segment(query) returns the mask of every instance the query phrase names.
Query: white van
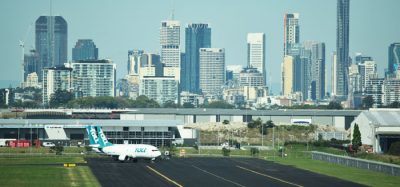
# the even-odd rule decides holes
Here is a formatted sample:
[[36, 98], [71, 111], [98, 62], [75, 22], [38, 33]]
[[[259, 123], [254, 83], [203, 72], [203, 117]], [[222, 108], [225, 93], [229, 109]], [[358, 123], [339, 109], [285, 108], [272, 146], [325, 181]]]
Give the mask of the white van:
[[53, 147], [56, 145], [54, 143], [50, 142], [43, 142], [42, 145], [44, 147]]

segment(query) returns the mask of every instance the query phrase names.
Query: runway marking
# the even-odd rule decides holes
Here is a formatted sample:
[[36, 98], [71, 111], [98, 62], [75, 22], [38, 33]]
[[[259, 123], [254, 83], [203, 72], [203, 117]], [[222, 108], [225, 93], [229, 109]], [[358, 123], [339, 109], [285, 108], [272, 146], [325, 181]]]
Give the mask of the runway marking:
[[237, 167], [244, 170], [260, 175], [276, 180], [284, 183], [299, 187], [303, 187], [303, 186], [290, 182], [274, 177], [266, 174], [255, 171], [247, 168], [236, 165], [236, 167]]
[[149, 166], [146, 166], [146, 167], [157, 174], [162, 177], [166, 180], [174, 184], [179, 187], [183, 187], [184, 186], [180, 184], [164, 175], [156, 170]]
[[245, 186], [230, 180], [217, 175], [202, 169], [196, 166], [192, 165], [193, 167], [197, 169], [213, 176], [223, 180], [231, 183], [241, 187], [245, 187]]

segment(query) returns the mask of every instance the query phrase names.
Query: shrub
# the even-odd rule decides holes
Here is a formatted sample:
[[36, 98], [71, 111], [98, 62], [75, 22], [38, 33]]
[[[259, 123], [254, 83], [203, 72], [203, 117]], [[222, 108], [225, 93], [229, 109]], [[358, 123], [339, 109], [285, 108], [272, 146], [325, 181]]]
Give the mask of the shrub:
[[250, 149], [250, 153], [252, 157], [253, 155], [253, 157], [259, 154], [259, 149], [253, 147]]
[[223, 157], [224, 156], [230, 156], [230, 149], [228, 149], [224, 147], [222, 150]]
[[392, 143], [389, 149], [388, 154], [400, 156], [400, 141], [399, 141]]
[[57, 156], [58, 155], [61, 155], [64, 150], [64, 147], [62, 145], [58, 144], [55, 146], [50, 148], [50, 152], [55, 152]]

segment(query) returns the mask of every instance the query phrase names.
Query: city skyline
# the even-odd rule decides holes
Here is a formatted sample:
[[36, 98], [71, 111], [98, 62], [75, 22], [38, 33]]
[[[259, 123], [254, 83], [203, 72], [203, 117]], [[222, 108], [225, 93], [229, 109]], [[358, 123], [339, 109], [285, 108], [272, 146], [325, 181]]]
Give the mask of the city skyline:
[[[254, 3], [235, 2], [224, 9], [224, 16], [218, 16], [219, 8], [223, 8], [222, 4], [228, 1], [221, 1], [215, 2], [216, 9], [203, 10], [207, 3], [175, 1], [175, 19], [181, 23], [181, 53], [184, 48], [184, 27], [190, 23], [200, 22], [210, 24], [213, 29], [213, 46], [225, 48], [226, 52], [226, 65], [232, 65], [236, 64], [245, 66], [247, 57], [246, 34], [253, 32], [263, 32], [266, 36], [266, 60], [267, 71], [271, 69], [278, 69], [282, 60], [283, 38], [283, 18], [285, 13], [295, 12], [300, 14], [299, 23], [301, 27], [301, 41], [310, 40], [320, 41], [326, 43], [326, 56], [330, 59], [331, 54], [336, 47], [335, 43], [336, 37], [336, 1], [321, 2], [310, 0], [308, 2], [322, 9], [312, 9], [298, 2], [290, 1], [277, 2], [275, 7], [268, 6], [272, 2], [262, 2], [258, 1]], [[100, 16], [96, 13], [89, 15], [87, 19], [76, 19], [80, 17], [79, 10], [89, 6], [90, 2], [85, 2], [74, 11], [67, 11], [75, 4], [59, 1], [53, 1], [53, 12], [64, 17], [68, 24], [68, 60], [71, 60], [72, 46], [79, 39], [87, 38], [94, 40], [101, 53], [99, 58], [109, 58], [117, 64], [118, 72], [118, 78], [123, 78], [126, 73], [126, 54], [128, 50], [138, 48], [151, 52], [159, 52], [159, 28], [160, 22], [168, 19], [173, 8], [172, 3], [167, 1], [134, 2], [136, 3], [126, 2], [116, 5], [100, 1], [97, 6], [102, 7], [109, 6], [123, 9], [122, 4], [133, 5], [139, 4], [148, 7], [154, 7], [157, 14], [149, 16], [142, 20], [138, 19], [128, 24], [122, 20], [134, 17], [140, 13], [129, 12], [125, 14], [105, 15]], [[381, 76], [388, 63], [387, 51], [390, 44], [399, 41], [399, 36], [393, 34], [400, 29], [400, 24], [390, 20], [395, 12], [394, 6], [400, 4], [395, 1], [386, 1], [386, 4], [369, 1], [351, 0], [350, 20], [350, 56], [354, 57], [355, 52], [360, 52], [368, 56], [372, 56], [378, 64], [378, 70]], [[1, 48], [5, 55], [3, 65], [10, 68], [8, 71], [0, 70], [0, 86], [5, 87], [13, 81], [20, 82], [20, 59], [21, 53], [17, 41], [23, 39], [29, 25], [40, 16], [48, 14], [48, 1], [39, 1], [32, 5], [32, 10], [22, 12], [16, 19], [16, 23], [5, 22], [8, 27], [3, 31], [7, 37], [2, 40]], [[267, 72], [272, 81], [272, 91], [276, 94], [280, 92], [280, 72]], [[0, 20], [7, 18], [12, 11], [20, 6], [20, 1], [4, 3], [8, 11], [2, 11]], [[29, 51], [34, 42], [33, 27], [27, 34], [25, 51]], [[245, 11], [238, 19], [235, 13], [239, 8], [262, 10], [266, 12], [272, 8], [271, 13]], [[385, 11], [378, 15], [370, 15], [367, 10], [372, 11], [384, 7]], [[97, 20], [90, 16], [97, 16], [98, 19], [107, 22], [106, 27], [99, 21], [88, 21]], [[376, 31], [382, 32], [382, 37], [376, 37]], [[112, 23], [115, 18], [121, 19], [121, 22]], [[198, 6], [203, 12], [190, 8]], [[331, 61], [327, 60], [326, 68], [330, 67]], [[382, 26], [371, 27], [371, 23]], [[256, 19], [250, 19], [256, 15], [260, 17]], [[260, 24], [259, 20], [264, 20], [264, 24]], [[12, 35], [8, 29], [13, 29]], [[77, 11], [78, 15], [72, 15]], [[382, 24], [380, 20], [386, 20]], [[246, 20], [251, 20], [248, 24]], [[317, 27], [316, 22], [320, 22]], [[240, 25], [235, 27], [235, 23]]]

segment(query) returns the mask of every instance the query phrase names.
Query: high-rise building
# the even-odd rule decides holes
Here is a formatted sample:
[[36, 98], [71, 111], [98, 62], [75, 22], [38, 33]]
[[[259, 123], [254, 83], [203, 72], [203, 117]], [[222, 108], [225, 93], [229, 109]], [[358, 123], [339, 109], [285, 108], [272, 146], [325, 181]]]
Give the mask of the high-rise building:
[[366, 83], [365, 95], [368, 96], [372, 96], [372, 97], [374, 101], [373, 107], [375, 107], [375, 108], [382, 105], [384, 100], [384, 91], [383, 86], [384, 88], [384, 83], [385, 79], [383, 78], [379, 78], [376, 76], [372, 77], [370, 77]]
[[177, 81], [180, 81], [181, 54], [180, 49], [180, 22], [175, 20], [170, 20], [161, 22], [160, 34], [161, 56], [161, 62], [165, 65], [164, 70], [164, 76], [174, 76]]
[[172, 101], [177, 104], [178, 102], [178, 82], [174, 77], [170, 76], [171, 77], [163, 76], [159, 77], [153, 76], [146, 76], [141, 79], [141, 84], [139, 88], [140, 95], [144, 95], [148, 97], [150, 99], [152, 99], [156, 101], [161, 105], [165, 103], [167, 101]]
[[38, 70], [39, 71], [41, 71], [39, 68], [39, 57], [38, 53], [34, 50], [30, 50], [30, 53], [28, 54], [24, 54], [24, 79], [26, 82], [28, 74], [34, 73], [39, 74]]
[[336, 73], [336, 88], [335, 93], [338, 98], [346, 99], [348, 92], [348, 78], [349, 56], [349, 22], [350, 4], [350, 0], [337, 0], [337, 32], [336, 49], [337, 57], [336, 68], [337, 66]]
[[377, 64], [373, 61], [363, 61], [365, 62], [361, 63], [358, 65], [360, 76], [361, 91], [364, 92], [366, 89], [367, 83], [371, 76], [372, 77], [376, 77], [377, 71]]
[[72, 68], [61, 66], [57, 66], [59, 67], [54, 67], [44, 68], [43, 71], [42, 76], [43, 74], [42, 81], [42, 99], [44, 105], [48, 105], [51, 98], [52, 93], [53, 94], [58, 90], [64, 90], [71, 91], [72, 87]]
[[135, 50], [129, 50], [128, 53], [128, 61], [127, 65], [128, 75], [137, 75], [139, 74], [140, 64], [141, 58], [144, 52], [143, 50], [133, 49]]
[[47, 67], [51, 67], [62, 66], [66, 63], [68, 58], [67, 53], [68, 49], [67, 44], [67, 36], [68, 38], [67, 29], [67, 23], [63, 17], [59, 16], [41, 16], [36, 20], [35, 27], [36, 25], [35, 42], [35, 47], [39, 56], [39, 63], [37, 72], [40, 80], [41, 81], [43, 77], [42, 74], [42, 69]]
[[247, 42], [248, 52], [247, 56], [248, 60], [248, 67], [252, 67], [257, 69], [263, 76], [263, 85], [266, 85], [266, 74], [265, 53], [265, 34], [263, 33], [248, 33], [247, 38]]
[[311, 64], [310, 69], [311, 67], [310, 75], [311, 73], [311, 99], [314, 100], [321, 100], [324, 98], [325, 94], [325, 44], [323, 43], [313, 43], [311, 49]]
[[146, 53], [141, 55], [140, 63], [139, 67], [139, 77], [141, 78], [145, 76], [156, 76], [160, 77], [163, 76], [163, 71], [164, 63], [163, 65], [160, 61], [160, 56], [156, 54], [148, 53]]
[[389, 105], [396, 101], [399, 102], [400, 100], [400, 77], [396, 78], [390, 78], [385, 80], [384, 83], [384, 105], [388, 106]]
[[300, 33], [299, 18], [299, 14], [297, 13], [293, 13], [291, 14], [285, 14], [284, 19], [284, 56], [288, 54], [292, 45], [292, 44], [299, 43], [300, 41]]
[[73, 61], [86, 60], [97, 60], [98, 58], [98, 49], [94, 43], [93, 40], [89, 39], [79, 39], [76, 43], [74, 48], [72, 50], [72, 59]]
[[393, 43], [389, 46], [388, 55], [388, 73], [390, 74], [394, 74], [400, 66], [400, 43]]
[[282, 65], [282, 91], [284, 96], [288, 96], [293, 93], [294, 73], [294, 58], [291, 56], [285, 56]]
[[360, 53], [356, 53], [355, 59], [355, 63], [357, 64], [361, 64], [365, 62], [366, 61], [373, 61], [373, 58], [369, 56], [365, 56]]
[[193, 93], [200, 93], [199, 86], [199, 71], [200, 67], [199, 62], [199, 48], [211, 48], [211, 29], [208, 24], [200, 23], [197, 24], [189, 24], [185, 29], [185, 59], [182, 59], [181, 70], [181, 80], [180, 84], [182, 91], [187, 91]]
[[116, 65], [110, 60], [104, 59], [106, 60], [87, 60], [77, 61], [70, 64], [73, 69], [72, 75], [73, 77], [73, 85], [74, 91], [80, 93], [78, 94], [84, 97], [90, 96], [94, 97], [101, 96], [110, 96], [115, 97], [116, 75]]
[[249, 86], [253, 87], [260, 86], [264, 86], [264, 79], [263, 75], [257, 68], [249, 67], [243, 69], [240, 74], [240, 86]]
[[218, 96], [222, 94], [222, 87], [224, 83], [225, 79], [225, 50], [222, 48], [201, 48], [199, 56], [200, 68], [200, 77], [199, 85], [201, 90], [204, 95]]
[[337, 57], [336, 52], [334, 52], [332, 53], [331, 64], [331, 94], [332, 96], [336, 96], [337, 82]]

